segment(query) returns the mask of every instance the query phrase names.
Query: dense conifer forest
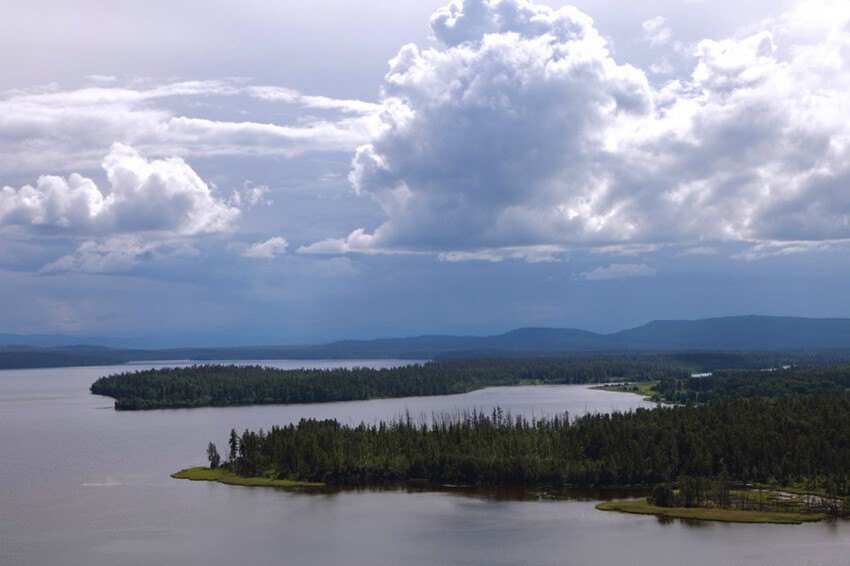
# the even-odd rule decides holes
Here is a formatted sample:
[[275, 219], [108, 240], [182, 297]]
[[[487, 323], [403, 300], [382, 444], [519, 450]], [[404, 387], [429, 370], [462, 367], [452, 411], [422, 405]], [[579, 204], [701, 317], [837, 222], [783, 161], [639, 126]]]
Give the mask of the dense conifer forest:
[[[660, 506], [704, 506], [781, 511], [793, 506], [830, 515], [846, 515], [850, 483], [850, 365], [819, 366], [773, 370], [720, 370], [709, 376], [691, 378], [684, 366], [649, 358], [625, 357], [601, 358], [554, 358], [439, 362], [391, 370], [349, 370], [285, 372], [282, 381], [296, 383], [291, 391], [299, 391], [305, 381], [326, 384], [314, 390], [313, 399], [348, 386], [351, 392], [335, 394], [373, 396], [405, 390], [451, 392], [482, 386], [524, 383], [579, 383], [610, 380], [612, 376], [629, 376], [633, 381], [660, 377], [656, 395], [679, 404], [615, 414], [567, 415], [531, 420], [506, 414], [498, 409], [487, 415], [476, 412], [434, 416], [426, 422], [406, 416], [387, 422], [346, 426], [332, 420], [309, 420], [265, 431], [232, 431], [222, 458], [214, 442], [206, 448], [210, 464], [247, 478], [258, 477], [352, 485], [419, 480], [439, 484], [481, 485], [624, 486], [653, 487], [650, 503]], [[792, 501], [773, 494], [769, 502], [758, 492], [729, 488], [754, 484], [792, 487], [821, 495]], [[162, 380], [184, 381], [167, 372], [139, 372], [149, 387], [162, 387]], [[234, 368], [186, 367], [186, 375], [206, 376], [209, 372], [233, 373]], [[262, 368], [248, 367], [237, 371], [275, 381], [283, 376], [263, 373]], [[244, 400], [257, 393], [249, 387]], [[126, 383], [127, 374], [116, 381]]]
[[715, 371], [712, 375], [682, 379], [662, 378], [654, 388], [656, 394], [652, 398], [666, 402], [683, 403], [694, 402], [703, 403], [715, 400], [746, 397], [763, 397], [772, 398], [790, 395], [810, 395], [839, 394], [850, 388], [850, 365], [834, 365], [778, 368], [767, 370], [725, 370]]
[[690, 374], [688, 365], [659, 356], [598, 356], [456, 360], [435, 362], [388, 369], [363, 368], [316, 370], [282, 370], [257, 366], [207, 365], [128, 372], [98, 379], [91, 387], [92, 393], [114, 397], [116, 410], [130, 410], [261, 404], [313, 403], [398, 397], [455, 394], [491, 386], [533, 383], [561, 384], [606, 382], [613, 379], [640, 380], [667, 378], [683, 379]]
[[232, 432], [224, 466], [243, 476], [265, 476], [343, 484], [358, 484], [419, 479], [442, 484], [543, 484], [588, 486], [683, 485], [689, 497], [699, 499], [721, 479], [728, 480], [804, 486], [835, 497], [850, 493], [850, 397], [843, 395], [727, 399], [706, 404], [643, 409], [623, 414], [587, 415], [572, 419], [568, 415], [538, 420], [517, 419], [496, 409], [492, 414], [471, 413], [441, 416], [426, 424], [404, 416], [392, 422], [346, 426], [332, 420], [301, 420], [298, 424], [257, 431]]

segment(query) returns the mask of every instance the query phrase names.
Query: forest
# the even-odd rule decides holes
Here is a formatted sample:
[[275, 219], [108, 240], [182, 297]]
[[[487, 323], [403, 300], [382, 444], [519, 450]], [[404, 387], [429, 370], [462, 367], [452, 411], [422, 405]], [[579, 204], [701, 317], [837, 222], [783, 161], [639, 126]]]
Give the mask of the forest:
[[[622, 413], [528, 419], [499, 411], [436, 415], [426, 421], [405, 416], [392, 421], [351, 426], [331, 420], [306, 420], [265, 431], [231, 431], [223, 457], [213, 442], [206, 447], [210, 465], [241, 477], [348, 485], [417, 481], [457, 485], [537, 485], [599, 487], [640, 486], [652, 490], [650, 504], [660, 506], [736, 505], [738, 509], [753, 508], [800, 506], [808, 509], [814, 501], [826, 515], [846, 515], [850, 483], [850, 365], [787, 367], [773, 370], [720, 369], [698, 378], [691, 375], [698, 353], [678, 357], [649, 355], [569, 356], [533, 358], [446, 360], [389, 369], [278, 370], [254, 366], [197, 366], [129, 372], [101, 378], [92, 385], [92, 392], [115, 397], [116, 410], [270, 403], [303, 403], [458, 393], [496, 385], [658, 381], [653, 395], [672, 404]], [[794, 500], [750, 494], [747, 487], [731, 490], [730, 486], [773, 485], [820, 495]]]
[[114, 398], [116, 410], [133, 410], [262, 404], [314, 403], [400, 397], [456, 394], [491, 386], [526, 384], [562, 384], [607, 382], [614, 379], [635, 381], [664, 378], [685, 379], [691, 372], [686, 364], [666, 357], [646, 355], [578, 356], [456, 360], [439, 361], [388, 369], [355, 368], [351, 369], [317, 369], [283, 370], [258, 366], [218, 365], [201, 365], [179, 368], [166, 368], [122, 373], [100, 378], [90, 388], [92, 393]]
[[[429, 422], [418, 422], [407, 416], [388, 422], [347, 426], [332, 420], [309, 420], [265, 431], [232, 431], [223, 463], [213, 442], [207, 447], [212, 467], [221, 465], [244, 477], [263, 476], [340, 484], [358, 484], [420, 480], [443, 484], [541, 484], [587, 486], [668, 486], [674, 481], [692, 501], [706, 498], [720, 478], [727, 481], [806, 487], [834, 498], [850, 494], [850, 396], [842, 395], [723, 399], [703, 405], [670, 406], [619, 414], [589, 414], [573, 419], [568, 415], [530, 420], [494, 410], [490, 415], [476, 412], [438, 416]], [[655, 497], [663, 499], [665, 491], [656, 489]]]
[[713, 400], [747, 397], [763, 397], [772, 398], [790, 395], [814, 395], [839, 394], [850, 388], [850, 364], [793, 367], [782, 367], [766, 370], [741, 369], [716, 371], [707, 376], [679, 379], [662, 377], [654, 388], [653, 400], [675, 403], [705, 403]]

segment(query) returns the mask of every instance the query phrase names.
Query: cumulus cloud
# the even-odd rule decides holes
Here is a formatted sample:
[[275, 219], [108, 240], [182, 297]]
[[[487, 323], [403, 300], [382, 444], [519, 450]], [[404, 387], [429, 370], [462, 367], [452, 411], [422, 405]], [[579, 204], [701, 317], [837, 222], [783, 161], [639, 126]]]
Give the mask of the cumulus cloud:
[[40, 176], [35, 186], [26, 185], [18, 189], [6, 186], [0, 192], [0, 229], [58, 229], [74, 234], [101, 234], [147, 232], [178, 235], [189, 235], [229, 230], [241, 211], [215, 196], [209, 186], [180, 158], [147, 160], [132, 148], [122, 144], [114, 144], [102, 163], [110, 188], [104, 192], [90, 179], [75, 173], [66, 178], [50, 175]]
[[605, 267], [598, 267], [591, 271], [582, 273], [579, 278], [590, 281], [607, 280], [619, 280], [640, 277], [650, 277], [656, 275], [656, 270], [644, 264], [612, 264]]
[[[436, 12], [430, 22], [439, 47], [425, 49], [406, 44], [392, 60], [383, 87], [380, 132], [356, 151], [349, 178], [355, 191], [378, 202], [387, 220], [372, 231], [360, 227], [346, 237], [318, 242], [300, 251], [318, 253], [375, 252], [436, 253], [445, 259], [494, 257], [502, 250], [554, 246], [565, 250], [633, 244], [662, 244], [722, 241], [814, 241], [850, 238], [850, 101], [845, 93], [850, 91], [850, 12], [845, 1], [809, 0], [796, 5], [795, 12], [767, 25], [764, 31], [732, 39], [704, 40], [694, 47], [692, 73], [652, 86], [643, 70], [616, 62], [590, 18], [574, 8], [553, 9], [524, 0], [456, 0]], [[659, 45], [666, 40], [666, 21], [650, 20], [647, 31]]]
[[253, 244], [241, 254], [245, 257], [256, 259], [272, 259], [285, 253], [289, 245], [287, 241], [281, 237], [273, 237], [265, 241]]
[[391, 62], [384, 87], [384, 133], [356, 152], [350, 177], [356, 192], [374, 197], [390, 218], [371, 235], [358, 230], [349, 236], [344, 247], [452, 251], [464, 248], [522, 247], [578, 239], [617, 240], [632, 230], [608, 212], [596, 214], [597, 203], [606, 201], [607, 185], [596, 156], [607, 143], [605, 129], [617, 123], [628, 123], [651, 109], [650, 91], [644, 75], [632, 67], [615, 64], [589, 17], [570, 7], [555, 10], [525, 2], [480, 2], [450, 5], [432, 17], [432, 29], [445, 48], [422, 50], [407, 44]]

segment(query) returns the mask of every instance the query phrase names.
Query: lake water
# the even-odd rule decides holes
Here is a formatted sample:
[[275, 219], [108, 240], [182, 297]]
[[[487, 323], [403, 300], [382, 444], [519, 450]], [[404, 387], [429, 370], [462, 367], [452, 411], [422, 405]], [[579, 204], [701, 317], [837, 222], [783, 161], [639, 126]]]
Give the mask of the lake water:
[[[111, 399], [90, 395], [87, 388], [99, 376], [151, 366], [139, 364], [131, 366], [0, 371], [0, 565], [245, 565], [265, 563], [301, 565], [501, 564], [590, 565], [847, 564], [850, 553], [850, 521], [837, 521], [797, 526], [662, 522], [653, 517], [595, 511], [596, 500], [555, 498], [497, 490], [431, 492], [405, 489], [307, 492], [242, 487], [171, 479], [169, 475], [181, 468], [206, 464], [205, 447], [212, 439], [222, 451], [230, 429], [266, 429], [305, 417], [334, 418], [349, 423], [391, 418], [408, 411], [415, 417], [474, 408], [487, 411], [496, 406], [528, 416], [620, 410], [650, 405], [631, 394], [594, 391], [584, 386], [552, 386], [493, 388], [462, 395], [293, 406], [260, 406], [115, 413]], [[390, 362], [274, 362], [267, 364], [282, 367], [394, 364]]]

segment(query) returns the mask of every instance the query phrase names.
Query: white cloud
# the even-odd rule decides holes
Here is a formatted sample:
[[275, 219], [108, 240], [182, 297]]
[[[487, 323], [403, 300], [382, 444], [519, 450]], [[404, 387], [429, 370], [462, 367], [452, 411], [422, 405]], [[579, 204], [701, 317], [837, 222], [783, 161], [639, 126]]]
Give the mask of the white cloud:
[[308, 245], [299, 247], [298, 253], [315, 254], [337, 254], [354, 253], [381, 254], [406, 253], [402, 250], [394, 250], [390, 248], [384, 249], [373, 245], [374, 236], [367, 234], [364, 229], [360, 228], [353, 231], [346, 239], [328, 239]]
[[624, 244], [608, 245], [591, 248], [591, 251], [601, 254], [613, 255], [622, 257], [633, 256], [642, 256], [659, 250], [662, 246], [655, 244], [633, 243], [626, 243]]
[[247, 122], [226, 122], [201, 118], [173, 117], [158, 126], [156, 146], [164, 145], [192, 155], [249, 155], [272, 156], [277, 155], [289, 157], [312, 151], [349, 151], [375, 132], [371, 118], [354, 118], [335, 121], [314, 121], [303, 125], [293, 126]]
[[847, 241], [838, 242], [826, 241], [787, 241], [783, 242], [761, 242], [754, 245], [750, 248], [738, 254], [733, 255], [732, 258], [749, 261], [754, 261], [775, 256], [780, 256], [830, 250], [835, 246], [841, 244], [847, 244]]
[[[349, 177], [355, 191], [378, 202], [387, 220], [371, 232], [360, 228], [348, 236], [301, 247], [302, 252], [341, 253], [434, 253], [445, 259], [501, 258], [499, 251], [546, 245], [568, 249], [625, 245], [741, 241], [819, 241], [850, 238], [850, 97], [850, 32], [850, 12], [845, 1], [811, 0], [799, 4], [792, 15], [766, 25], [769, 29], [738, 38], [700, 41], [695, 47], [693, 72], [657, 87], [650, 84], [644, 71], [616, 62], [589, 17], [572, 8], [553, 9], [524, 0], [455, 0], [430, 19], [439, 47], [423, 50], [412, 44], [404, 46], [390, 63], [383, 90], [380, 133], [356, 151]], [[666, 20], [650, 20], [648, 31], [659, 45], [666, 41]]]
[[376, 199], [390, 219], [371, 234], [356, 230], [342, 244], [327, 242], [312, 249], [384, 249], [449, 252], [556, 244], [572, 240], [620, 240], [632, 230], [607, 209], [600, 214], [595, 209], [607, 201], [608, 181], [600, 172], [599, 151], [608, 143], [603, 134], [606, 127], [630, 122], [651, 109], [650, 91], [644, 75], [632, 67], [617, 65], [609, 56], [604, 43], [587, 16], [571, 8], [555, 10], [522, 2], [471, 2], [453, 5], [432, 17], [432, 28], [447, 48], [422, 50], [406, 45], [391, 62], [384, 89], [383, 133], [357, 151], [350, 178], [357, 192]]
[[490, 249], [472, 251], [452, 251], [438, 254], [438, 260], [450, 262], [479, 261], [484, 261], [495, 263], [512, 259], [525, 261], [529, 263], [543, 263], [559, 261], [568, 250], [558, 246], [529, 246], [527, 247]]
[[95, 84], [112, 84], [118, 81], [117, 77], [109, 75], [99, 75], [95, 74], [93, 75], [89, 75], [84, 78], [89, 82]]
[[97, 187], [94, 181], [73, 173], [68, 178], [46, 175], [39, 178], [35, 186], [27, 185], [18, 189], [4, 186], [0, 194], [0, 229], [22, 229], [53, 228], [76, 234], [101, 234], [147, 232], [178, 235], [189, 235], [229, 230], [239, 214], [239, 209], [229, 205], [214, 196], [209, 186], [180, 158], [147, 160], [127, 145], [114, 144], [102, 164], [111, 188], [104, 192]]
[[644, 277], [650, 277], [656, 275], [656, 270], [644, 264], [612, 264], [605, 267], [598, 267], [591, 271], [582, 273], [579, 278], [590, 281], [607, 280], [620, 280], [629, 278]]
[[242, 188], [233, 191], [227, 203], [238, 208], [245, 207], [268, 207], [274, 203], [267, 196], [270, 190], [268, 186], [264, 185], [253, 186], [250, 182], [246, 182]]
[[649, 72], [656, 75], [667, 75], [671, 74], [674, 70], [674, 68], [666, 57], [663, 57], [659, 62], [654, 63], [649, 66]]
[[[31, 180], [38, 171], [79, 171], [66, 178], [43, 175], [35, 184], [0, 191], [0, 230], [72, 232], [84, 236], [153, 232], [186, 235], [231, 230], [241, 209], [266, 203], [265, 194], [240, 192], [223, 202], [180, 158], [199, 156], [293, 156], [316, 151], [355, 152], [349, 177], [355, 191], [376, 201], [386, 221], [363, 229], [360, 220], [328, 239], [298, 248], [300, 253], [430, 253], [445, 261], [522, 259], [548, 262], [574, 250], [723, 242], [831, 241], [850, 237], [850, 111], [849, 4], [836, 0], [805, 0], [760, 31], [695, 43], [690, 73], [676, 77], [668, 59], [682, 47], [671, 42], [668, 21], [658, 16], [643, 23], [647, 40], [659, 48], [658, 63], [647, 71], [619, 63], [590, 17], [571, 7], [555, 9], [525, 0], [468, 0], [451, 2], [430, 18], [436, 47], [403, 46], [390, 62], [378, 103], [311, 95], [279, 86], [252, 85], [244, 80], [158, 82], [91, 75], [85, 88], [66, 91], [54, 85], [0, 93], [0, 172]], [[297, 115], [296, 124], [224, 120], [213, 110], [222, 102], [286, 104], [321, 116]], [[97, 186], [90, 173], [101, 161], [116, 171], [123, 167], [136, 173], [109, 176], [111, 187]], [[148, 161], [121, 153], [120, 147], [175, 159]], [[646, 72], [669, 77], [667, 84], [649, 82]], [[220, 114], [240, 115], [240, 106]]]
[[289, 245], [287, 241], [281, 237], [273, 237], [265, 241], [253, 244], [241, 254], [245, 257], [256, 259], [272, 259], [285, 253]]
[[248, 94], [262, 100], [292, 104], [299, 104], [308, 108], [339, 110], [345, 113], [366, 114], [374, 114], [380, 112], [382, 108], [380, 104], [372, 103], [358, 100], [342, 99], [336, 99], [324, 96], [318, 96], [304, 95], [296, 90], [284, 87], [264, 86], [255, 86], [245, 89]]
[[670, 40], [672, 36], [672, 32], [668, 26], [666, 18], [662, 16], [657, 16], [643, 22], [642, 27], [644, 34], [644, 40], [655, 46], [667, 44]]
[[[63, 90], [54, 85], [35, 89], [18, 90], [0, 94], [0, 165], [4, 174], [28, 174], [41, 169], [92, 169], [112, 143], [119, 141], [148, 153], [188, 156], [248, 155], [292, 156], [311, 151], [352, 151], [377, 133], [376, 105], [356, 100], [338, 100], [327, 97], [302, 95], [296, 91], [274, 87], [246, 86], [238, 81], [190, 81], [155, 84], [142, 82], [121, 85], [98, 78], [91, 87], [74, 90]], [[181, 115], [169, 109], [171, 104], [212, 100], [223, 97], [237, 99], [240, 95], [312, 108], [341, 112], [343, 117], [312, 118], [296, 125], [246, 121], [227, 121], [199, 115]]]

